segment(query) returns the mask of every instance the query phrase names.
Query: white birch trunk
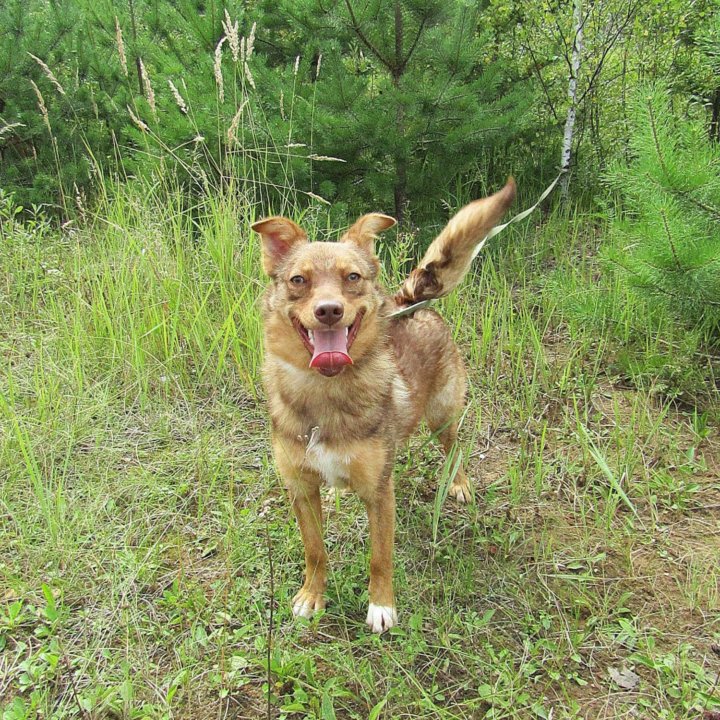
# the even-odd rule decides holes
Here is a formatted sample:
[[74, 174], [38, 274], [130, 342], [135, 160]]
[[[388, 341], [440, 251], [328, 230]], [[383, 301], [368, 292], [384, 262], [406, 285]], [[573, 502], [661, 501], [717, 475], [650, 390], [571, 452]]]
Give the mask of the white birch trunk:
[[561, 196], [564, 203], [568, 197], [570, 175], [569, 171], [572, 157], [572, 148], [577, 109], [577, 85], [583, 49], [583, 33], [582, 0], [574, 0], [573, 22], [574, 36], [571, 58], [571, 70], [568, 87], [569, 105], [566, 118], [561, 156], [561, 168], [565, 171], [561, 186]]

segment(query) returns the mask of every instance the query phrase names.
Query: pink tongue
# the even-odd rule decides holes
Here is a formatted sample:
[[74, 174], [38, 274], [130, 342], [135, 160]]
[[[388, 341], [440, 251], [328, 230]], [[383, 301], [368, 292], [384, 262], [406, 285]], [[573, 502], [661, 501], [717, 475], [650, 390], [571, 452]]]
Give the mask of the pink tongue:
[[322, 374], [335, 375], [345, 366], [353, 362], [347, 352], [347, 335], [345, 327], [333, 330], [315, 330], [313, 339], [314, 351], [310, 364], [311, 368], [318, 369]]

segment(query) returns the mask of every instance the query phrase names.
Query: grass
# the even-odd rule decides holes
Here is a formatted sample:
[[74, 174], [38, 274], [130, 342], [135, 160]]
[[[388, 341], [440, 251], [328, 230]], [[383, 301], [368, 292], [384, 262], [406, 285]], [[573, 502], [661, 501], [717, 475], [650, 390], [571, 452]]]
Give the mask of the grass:
[[[219, 193], [189, 206], [180, 192], [129, 186], [108, 194], [85, 227], [56, 229], [39, 217], [21, 220], [6, 197], [0, 203], [0, 711], [2, 718], [410, 718], [696, 718], [719, 706], [720, 459], [714, 395], [667, 390], [690, 340], [680, 331], [658, 324], [636, 331], [644, 310], [619, 281], [597, 269], [598, 228], [587, 218], [556, 215], [514, 228], [495, 240], [464, 287], [440, 305], [466, 355], [472, 388], [460, 435], [477, 499], [473, 506], [437, 505], [434, 496], [448, 474], [435, 447], [422, 433], [399, 453], [396, 472], [398, 507], [396, 580], [401, 626], [380, 639], [366, 631], [367, 531], [361, 505], [354, 496], [325, 497], [330, 565], [327, 611], [311, 621], [292, 621], [289, 601], [301, 582], [302, 550], [298, 532], [272, 466], [259, 372], [263, 345], [257, 307], [261, 286], [257, 245], [248, 230], [255, 208], [237, 193]], [[389, 281], [396, 283], [407, 243], [386, 247]], [[307, 215], [323, 229], [321, 213]]]

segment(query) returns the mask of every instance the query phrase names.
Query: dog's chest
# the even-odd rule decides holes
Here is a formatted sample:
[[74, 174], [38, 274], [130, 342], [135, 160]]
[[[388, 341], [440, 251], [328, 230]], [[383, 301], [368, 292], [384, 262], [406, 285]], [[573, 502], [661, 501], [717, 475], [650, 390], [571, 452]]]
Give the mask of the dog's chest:
[[349, 479], [349, 468], [351, 456], [330, 448], [321, 442], [317, 442], [309, 444], [306, 454], [306, 464], [320, 474], [331, 487], [342, 488], [346, 487]]

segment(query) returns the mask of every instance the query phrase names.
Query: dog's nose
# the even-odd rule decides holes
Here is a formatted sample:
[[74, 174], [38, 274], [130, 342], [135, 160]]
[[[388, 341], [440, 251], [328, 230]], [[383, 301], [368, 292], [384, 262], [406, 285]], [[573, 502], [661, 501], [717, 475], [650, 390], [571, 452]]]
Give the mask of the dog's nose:
[[334, 301], [325, 301], [318, 303], [314, 309], [314, 315], [319, 321], [329, 326], [338, 321], [343, 317], [344, 311], [344, 307], [340, 302]]

